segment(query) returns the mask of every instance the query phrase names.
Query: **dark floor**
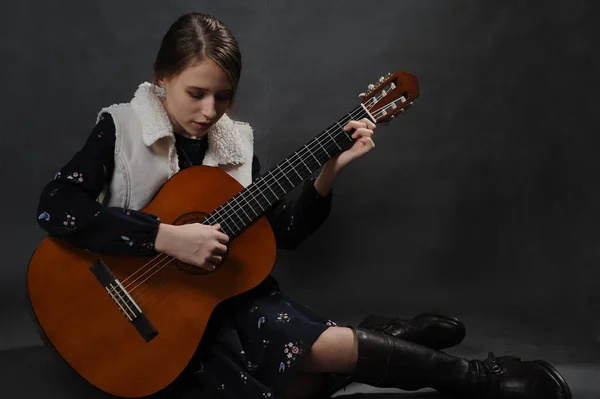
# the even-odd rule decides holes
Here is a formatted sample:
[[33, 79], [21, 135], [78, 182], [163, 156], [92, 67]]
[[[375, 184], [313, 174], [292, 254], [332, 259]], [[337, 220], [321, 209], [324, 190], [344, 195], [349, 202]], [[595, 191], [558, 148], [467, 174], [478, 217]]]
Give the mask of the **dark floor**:
[[[89, 385], [59, 359], [55, 358], [54, 354], [43, 347], [31, 347], [0, 352], [0, 397], [8, 399], [34, 398], [55, 399], [73, 399], [77, 398], [94, 399], [112, 399], [113, 397], [104, 393]], [[564, 376], [570, 384], [574, 399], [593, 399], [600, 398], [600, 358], [598, 363], [572, 364], [556, 364], [557, 368]], [[441, 395], [428, 391], [410, 392], [388, 389], [376, 389], [363, 385], [355, 384], [338, 393], [336, 397], [385, 399], [398, 398], [404, 399], [415, 398], [445, 398]]]

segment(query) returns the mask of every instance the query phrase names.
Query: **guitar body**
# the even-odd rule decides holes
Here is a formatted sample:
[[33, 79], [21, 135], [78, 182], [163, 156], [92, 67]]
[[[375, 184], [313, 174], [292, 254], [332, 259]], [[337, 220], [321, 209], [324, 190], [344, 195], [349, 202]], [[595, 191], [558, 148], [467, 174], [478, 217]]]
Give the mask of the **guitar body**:
[[[37, 322], [54, 348], [71, 367], [91, 384], [110, 394], [123, 397], [142, 397], [158, 392], [174, 381], [188, 364], [199, 344], [212, 311], [222, 301], [253, 288], [262, 282], [272, 270], [276, 256], [275, 238], [267, 218], [262, 216], [230, 242], [222, 265], [213, 272], [204, 272], [161, 254], [155, 258], [128, 258], [99, 255], [73, 246], [63, 241], [50, 237], [44, 239], [33, 254], [28, 267], [27, 284], [30, 302]], [[142, 210], [158, 216], [166, 224], [180, 224], [199, 221], [244, 188], [236, 180], [220, 169], [206, 166], [196, 166], [181, 171], [167, 181], [152, 201]], [[99, 265], [99, 259], [130, 294], [132, 301], [124, 299], [115, 300], [101, 281], [103, 271]], [[119, 303], [127, 309], [133, 308], [133, 300], [150, 325], [136, 326], [121, 309]], [[148, 328], [154, 332], [148, 335]]]

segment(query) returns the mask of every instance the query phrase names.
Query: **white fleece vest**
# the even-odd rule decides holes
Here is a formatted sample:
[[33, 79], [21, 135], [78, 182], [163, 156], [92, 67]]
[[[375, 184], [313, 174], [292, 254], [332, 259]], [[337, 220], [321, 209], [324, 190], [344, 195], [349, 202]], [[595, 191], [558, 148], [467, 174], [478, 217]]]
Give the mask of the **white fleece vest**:
[[[114, 156], [115, 166], [112, 180], [99, 196], [98, 201], [105, 205], [138, 210], [142, 209], [150, 202], [166, 181], [179, 171], [179, 164], [172, 124], [160, 100], [156, 94], [154, 85], [145, 82], [140, 84], [130, 103], [116, 104], [103, 108], [98, 114], [96, 124], [104, 112], [109, 112], [114, 121], [116, 132], [115, 152]], [[207, 133], [208, 147], [202, 164], [206, 166], [219, 167], [237, 180], [245, 188], [252, 182], [253, 130], [249, 124], [233, 121], [225, 113], [217, 123], [210, 128]]]

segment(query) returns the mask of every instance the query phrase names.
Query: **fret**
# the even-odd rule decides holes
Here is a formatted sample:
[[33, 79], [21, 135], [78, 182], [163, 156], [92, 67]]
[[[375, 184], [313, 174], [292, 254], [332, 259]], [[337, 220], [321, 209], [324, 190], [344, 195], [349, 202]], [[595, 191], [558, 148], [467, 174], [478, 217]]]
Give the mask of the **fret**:
[[322, 164], [319, 160], [320, 159], [316, 158], [312, 151], [309, 149], [307, 145], [304, 145], [304, 147], [315, 160], [317, 163], [319, 167], [323, 165]]
[[294, 153], [299, 159], [306, 168], [308, 170], [309, 174], [312, 174], [313, 172], [306, 164], [298, 154], [297, 152], [295, 153]]
[[290, 162], [289, 159], [289, 158], [285, 160], [288, 162], [288, 163], [300, 178], [302, 181], [303, 179], [303, 178], [293, 166]]
[[293, 182], [287, 177], [287, 174], [286, 174], [282, 171], [280, 166], [278, 164], [277, 167], [279, 170], [283, 175], [290, 183], [293, 186], [290, 188], [294, 188], [295, 186]]
[[282, 190], [285, 196], [286, 193], [286, 190], [284, 188], [275, 177], [273, 177], [272, 171], [271, 169], [268, 173], [279, 186]]
[[259, 191], [260, 193], [266, 200], [270, 207], [272, 204], [269, 200], [265, 195], [261, 188], [259, 186]]
[[[239, 226], [236, 222], [234, 216], [237, 216], [237, 214], [234, 210], [234, 212], [226, 212], [227, 214], [231, 216], [230, 219], [233, 223], [238, 229], [238, 231], [241, 230]], [[230, 208], [232, 208], [230, 203], [228, 201], [228, 203], [230, 206]]]
[[272, 190], [274, 189], [272, 189], [270, 184], [266, 184], [266, 185], [273, 194], [278, 201], [280, 199], [277, 194]]
[[238, 194], [245, 202], [247, 204], [257, 217], [261, 216], [260, 215], [251, 205], [246, 198], [245, 193], [247, 192], [243, 191], [239, 194]]
[[265, 210], [261, 205], [260, 203], [256, 198], [250, 190], [249, 193], [253, 199], [257, 202], [262, 211], [264, 212]]
[[233, 202], [237, 204], [241, 208], [243, 212], [251, 223], [252, 219], [248, 214], [247, 214], [245, 209], [244, 209], [243, 205], [240, 205], [236, 197], [238, 196], [234, 196], [232, 199]]
[[327, 151], [322, 145], [323, 144], [321, 144], [319, 139], [316, 140], [317, 142], [325, 152], [330, 159], [331, 157], [331, 156]]
[[339, 125], [339, 123], [337, 123], [340, 128], [345, 136], [349, 139], [352, 140], [352, 139], [351, 135], [347, 134], [349, 133], [347, 132], [344, 130], [343, 130], [342, 126]]
[[[342, 150], [338, 143], [335, 140], [331, 135], [329, 132], [329, 130], [326, 130], [326, 131], [330, 138], [336, 145], [340, 150]], [[339, 124], [338, 122], [338, 126], [340, 126]], [[343, 128], [342, 129], [343, 131]]]

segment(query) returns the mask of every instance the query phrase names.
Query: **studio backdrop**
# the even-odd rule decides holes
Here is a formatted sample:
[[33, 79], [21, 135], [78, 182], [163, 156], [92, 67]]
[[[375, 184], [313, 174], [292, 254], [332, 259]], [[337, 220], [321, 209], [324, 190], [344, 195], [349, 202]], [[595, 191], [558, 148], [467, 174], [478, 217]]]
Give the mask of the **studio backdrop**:
[[26, 276], [29, 258], [46, 233], [37, 225], [37, 204], [42, 188], [84, 143], [102, 106], [129, 101], [138, 84], [152, 79], [152, 64], [163, 34], [179, 15], [192, 11], [207, 12], [223, 20], [239, 39], [244, 63], [235, 117], [254, 126], [256, 151], [266, 172], [359, 104], [359, 94], [383, 75], [400, 69], [418, 77], [421, 94], [411, 109], [388, 125], [376, 127], [375, 149], [343, 171], [334, 184], [332, 212], [323, 226], [294, 252], [280, 251], [274, 272], [286, 293], [340, 324], [355, 322], [371, 312], [409, 318], [423, 311], [445, 311], [466, 321], [468, 337], [454, 352], [518, 352], [525, 356], [544, 356], [548, 361], [597, 359], [600, 328], [600, 186], [598, 71], [597, 21], [592, 18], [598, 7], [593, 1], [313, 1], [221, 1], [193, 1], [11, 2], [0, 5], [1, 103], [2, 136], [0, 148], [2, 192], [2, 265], [0, 269], [0, 349], [41, 344], [28, 310]]

